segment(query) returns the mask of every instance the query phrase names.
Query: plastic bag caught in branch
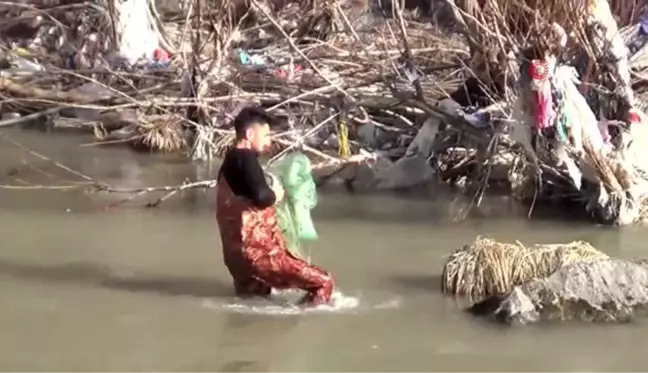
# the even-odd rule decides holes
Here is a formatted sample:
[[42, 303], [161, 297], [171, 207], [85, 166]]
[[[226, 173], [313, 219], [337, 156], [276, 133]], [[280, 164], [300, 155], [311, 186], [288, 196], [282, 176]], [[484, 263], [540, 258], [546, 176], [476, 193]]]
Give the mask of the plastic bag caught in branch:
[[578, 82], [574, 68], [566, 66], [561, 66], [556, 69], [554, 81], [557, 89], [561, 91], [564, 97], [564, 122], [574, 142], [573, 146], [578, 150], [582, 150], [582, 139], [586, 137], [595, 151], [602, 151], [604, 147], [603, 135], [600, 130], [599, 123], [587, 102], [576, 86]]
[[153, 55], [159, 44], [158, 35], [151, 23], [149, 15], [149, 9], [148, 0], [114, 0], [115, 6], [116, 16], [117, 44], [118, 54], [132, 65], [141, 59], [152, 59]]

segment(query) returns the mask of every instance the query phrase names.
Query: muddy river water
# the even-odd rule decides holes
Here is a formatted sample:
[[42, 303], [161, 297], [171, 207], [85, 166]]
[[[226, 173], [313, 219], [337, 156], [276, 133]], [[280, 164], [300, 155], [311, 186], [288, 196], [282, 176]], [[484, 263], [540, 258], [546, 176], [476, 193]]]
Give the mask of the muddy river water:
[[[313, 260], [334, 273], [340, 292], [357, 301], [357, 307], [328, 312], [284, 314], [242, 305], [233, 296], [229, 276], [221, 261], [220, 243], [213, 213], [213, 191], [192, 191], [155, 209], [134, 207], [105, 210], [98, 207], [119, 198], [115, 195], [95, 195], [71, 191], [0, 189], [0, 292], [3, 302], [0, 312], [0, 370], [101, 371], [464, 371], [468, 370], [489, 371], [626, 371], [646, 369], [645, 359], [647, 326], [641, 320], [630, 325], [573, 325], [507, 328], [484, 324], [463, 313], [459, 305], [439, 293], [438, 279], [446, 255], [480, 235], [529, 243], [551, 243], [585, 239], [609, 253], [622, 256], [648, 256], [648, 232], [639, 228], [613, 229], [569, 221], [491, 216], [453, 223], [443, 217], [452, 209], [452, 197], [419, 198], [389, 195], [366, 196], [331, 190], [322, 192], [313, 217], [321, 239], [311, 247]], [[4, 130], [3, 135], [97, 179], [125, 188], [172, 184], [213, 173], [215, 167], [199, 169], [173, 159], [133, 153], [122, 148], [83, 147], [87, 137]], [[77, 180], [0, 138], [0, 185], [29, 182], [68, 185]]]

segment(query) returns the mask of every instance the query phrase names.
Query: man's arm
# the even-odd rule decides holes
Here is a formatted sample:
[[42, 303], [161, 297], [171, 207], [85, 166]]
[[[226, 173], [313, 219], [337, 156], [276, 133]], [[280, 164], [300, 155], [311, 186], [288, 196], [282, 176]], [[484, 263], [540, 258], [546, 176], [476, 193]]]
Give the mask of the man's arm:
[[244, 191], [245, 197], [251, 200], [254, 205], [259, 208], [265, 208], [273, 205], [276, 200], [275, 194], [268, 184], [264, 172], [255, 155], [251, 153], [246, 152], [239, 154], [242, 156], [239, 160], [240, 172], [238, 176], [241, 182], [241, 186]]

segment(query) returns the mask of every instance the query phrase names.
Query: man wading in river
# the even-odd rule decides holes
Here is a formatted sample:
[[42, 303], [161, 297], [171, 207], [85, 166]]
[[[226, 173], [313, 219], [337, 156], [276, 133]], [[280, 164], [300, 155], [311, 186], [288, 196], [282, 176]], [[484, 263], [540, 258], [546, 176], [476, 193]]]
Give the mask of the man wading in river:
[[332, 277], [327, 271], [312, 265], [292, 255], [287, 248], [287, 243], [280, 229], [275, 204], [283, 199], [284, 191], [277, 179], [269, 186], [264, 172], [257, 157], [271, 145], [270, 126], [274, 119], [262, 109], [249, 107], [242, 110], [234, 120], [236, 143], [227, 153], [219, 171], [217, 191], [217, 217], [222, 243], [224, 262], [233, 278], [236, 294], [243, 296], [248, 295], [269, 296], [272, 288], [284, 289], [291, 288], [299, 288], [309, 292], [304, 302], [313, 305], [330, 303], [334, 284]]

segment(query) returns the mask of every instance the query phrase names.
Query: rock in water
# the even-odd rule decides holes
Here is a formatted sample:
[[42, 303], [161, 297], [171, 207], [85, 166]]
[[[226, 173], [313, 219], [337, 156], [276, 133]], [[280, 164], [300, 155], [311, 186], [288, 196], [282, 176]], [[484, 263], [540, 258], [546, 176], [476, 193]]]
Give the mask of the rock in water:
[[467, 310], [472, 314], [488, 317], [502, 323], [531, 323], [541, 321], [556, 321], [627, 322], [632, 320], [636, 312], [644, 310], [648, 304], [648, 262], [639, 260], [606, 259], [601, 261], [579, 263], [563, 266], [548, 277], [530, 282], [516, 287], [508, 295], [491, 297], [472, 306]]

